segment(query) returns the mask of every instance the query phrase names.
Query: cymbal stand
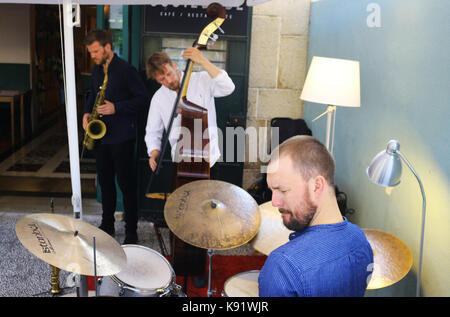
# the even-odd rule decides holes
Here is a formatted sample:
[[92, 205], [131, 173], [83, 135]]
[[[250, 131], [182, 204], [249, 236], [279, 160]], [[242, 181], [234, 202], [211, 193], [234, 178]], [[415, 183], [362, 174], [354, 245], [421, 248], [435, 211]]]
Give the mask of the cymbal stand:
[[208, 249], [207, 253], [209, 258], [209, 267], [208, 278], [208, 282], [207, 297], [211, 297], [211, 295], [216, 293], [216, 292], [215, 288], [214, 290], [211, 289], [212, 271], [212, 262], [215, 251], [213, 250]]
[[[42, 292], [42, 293], [35, 294], [32, 296], [40, 296], [50, 294], [53, 296], [63, 295], [69, 288], [60, 289], [60, 285], [59, 278], [60, 273], [60, 269], [54, 266], [50, 265], [51, 271], [52, 269], [50, 283], [51, 287], [49, 291]], [[51, 198], [50, 203], [50, 213], [54, 215], [54, 200], [55, 199]]]
[[[59, 277], [60, 269], [54, 266], [50, 265], [50, 266], [52, 270], [51, 276], [51, 280], [50, 284], [51, 286], [50, 293], [53, 294], [59, 294], [61, 291], [59, 283]], [[54, 202], [53, 198], [51, 198], [50, 203], [51, 210], [51, 214], [54, 214]]]
[[98, 297], [98, 288], [97, 273], [96, 256], [96, 243], [95, 236], [93, 236], [93, 250], [94, 268], [94, 274], [95, 296]]

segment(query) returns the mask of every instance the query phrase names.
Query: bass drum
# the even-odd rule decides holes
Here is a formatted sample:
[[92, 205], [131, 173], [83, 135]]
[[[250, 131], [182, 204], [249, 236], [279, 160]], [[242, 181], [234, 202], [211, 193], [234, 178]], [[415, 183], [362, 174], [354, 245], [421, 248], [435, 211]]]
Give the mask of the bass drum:
[[181, 287], [175, 284], [175, 274], [169, 262], [158, 252], [146, 247], [138, 245], [124, 245], [122, 246], [127, 258], [127, 265], [122, 271], [115, 275], [102, 277], [98, 282], [98, 296], [129, 297], [185, 297], [181, 290]]

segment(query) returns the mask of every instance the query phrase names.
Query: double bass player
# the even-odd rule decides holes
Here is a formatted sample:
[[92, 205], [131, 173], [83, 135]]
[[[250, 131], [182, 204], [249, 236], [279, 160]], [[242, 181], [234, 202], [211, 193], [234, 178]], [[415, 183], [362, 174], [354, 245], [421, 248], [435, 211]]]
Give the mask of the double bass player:
[[[149, 156], [149, 164], [151, 169], [155, 171], [160, 152], [162, 136], [164, 129], [167, 129], [169, 122], [173, 105], [179, 92], [180, 85], [183, 74], [165, 52], [157, 52], [148, 58], [146, 66], [147, 68], [147, 75], [155, 80], [162, 85], [152, 98], [148, 115], [145, 139]], [[201, 65], [204, 71], [192, 73], [187, 93], [187, 99], [207, 109], [208, 113], [208, 119], [210, 154], [210, 167], [212, 167], [220, 156], [220, 152], [218, 140], [215, 103], [213, 98], [229, 96], [234, 90], [235, 86], [227, 72], [218, 68], [207, 59], [203, 55], [200, 50], [194, 47], [188, 47], [182, 55], [183, 58], [192, 60], [196, 64]], [[178, 115], [173, 124], [173, 128], [169, 137], [169, 141], [172, 148], [172, 158], [175, 159], [175, 151], [176, 145], [179, 140], [179, 136], [177, 132], [180, 125], [180, 116]]]
[[[178, 151], [180, 147], [180, 129], [182, 125], [182, 115], [176, 115], [171, 126], [172, 113], [174, 104], [180, 96], [180, 86], [186, 74], [178, 69], [176, 65], [165, 52], [157, 52], [148, 58], [146, 65], [147, 75], [162, 85], [152, 98], [148, 115], [145, 140], [149, 157], [149, 167], [155, 172], [161, 152], [162, 139], [164, 130], [171, 130], [168, 137], [172, 150], [172, 161], [179, 162]], [[228, 96], [234, 91], [235, 86], [227, 72], [218, 68], [205, 58], [199, 49], [195, 47], [188, 47], [181, 56], [202, 67], [203, 71], [189, 73], [190, 77], [186, 92], [186, 100], [207, 110], [207, 133], [200, 131], [201, 135], [194, 135], [194, 138], [209, 138], [209, 147], [207, 151], [208, 172], [214, 179], [214, 169], [208, 170], [216, 163], [220, 156], [215, 104], [214, 98]], [[193, 271], [189, 271], [193, 276], [197, 286], [203, 286], [206, 280], [206, 272], [205, 268], [206, 258], [206, 253], [197, 250], [192, 246], [187, 245], [184, 247], [193, 251], [186, 257], [189, 263], [178, 265], [185, 273], [185, 267], [193, 265], [198, 267]], [[191, 258], [199, 258], [198, 263], [192, 263]], [[175, 271], [179, 270], [174, 263]]]

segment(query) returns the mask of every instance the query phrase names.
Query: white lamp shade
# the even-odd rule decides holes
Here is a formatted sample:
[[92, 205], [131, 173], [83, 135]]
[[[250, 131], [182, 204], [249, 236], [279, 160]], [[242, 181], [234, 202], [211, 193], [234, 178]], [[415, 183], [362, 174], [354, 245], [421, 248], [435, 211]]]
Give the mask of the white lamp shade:
[[300, 98], [306, 101], [337, 106], [356, 107], [360, 107], [360, 70], [358, 61], [330, 58], [314, 56], [309, 69]]

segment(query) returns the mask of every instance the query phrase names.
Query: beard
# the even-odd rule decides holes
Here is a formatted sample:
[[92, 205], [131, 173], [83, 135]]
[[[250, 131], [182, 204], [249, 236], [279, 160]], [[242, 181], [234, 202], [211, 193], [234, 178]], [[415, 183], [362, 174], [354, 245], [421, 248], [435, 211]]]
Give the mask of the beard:
[[169, 88], [171, 90], [176, 91], [180, 88], [180, 84], [178, 80], [177, 82], [172, 83], [167, 86], [167, 88]]
[[173, 91], [176, 91], [181, 88], [180, 87], [181, 73], [178, 71], [176, 71], [177, 75], [178, 78], [172, 82], [167, 85], [167, 89], [168, 88]]
[[281, 213], [286, 213], [290, 215], [290, 219], [288, 220], [283, 217], [283, 223], [287, 229], [297, 232], [305, 231], [304, 230], [309, 227], [311, 221], [316, 213], [317, 208], [309, 198], [308, 191], [303, 196], [303, 200], [300, 202], [296, 212], [295, 213], [289, 210], [280, 208], [279, 211]]
[[101, 66], [106, 64], [108, 57], [107, 53], [105, 52], [104, 52], [102, 57], [99, 59], [94, 60], [95, 64]]

